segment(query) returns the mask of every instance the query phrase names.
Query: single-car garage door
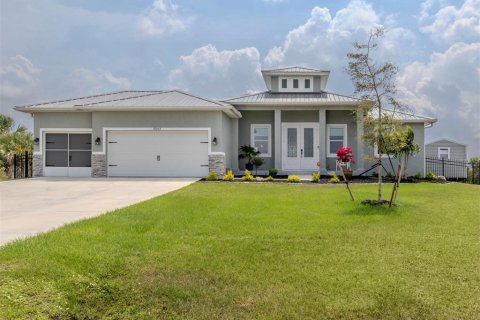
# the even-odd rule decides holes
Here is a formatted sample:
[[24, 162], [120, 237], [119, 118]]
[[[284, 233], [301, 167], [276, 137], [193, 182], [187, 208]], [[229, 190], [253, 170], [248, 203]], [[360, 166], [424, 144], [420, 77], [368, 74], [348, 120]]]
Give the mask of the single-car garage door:
[[205, 177], [208, 173], [208, 149], [209, 143], [207, 130], [173, 130], [165, 131], [108, 131], [108, 138], [107, 156], [108, 166], [108, 176], [160, 177]]

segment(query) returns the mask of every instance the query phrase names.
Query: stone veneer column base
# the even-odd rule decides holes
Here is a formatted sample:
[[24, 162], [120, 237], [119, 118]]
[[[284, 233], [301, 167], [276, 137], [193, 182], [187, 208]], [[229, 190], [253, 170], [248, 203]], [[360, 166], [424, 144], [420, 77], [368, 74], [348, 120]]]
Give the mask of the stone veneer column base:
[[106, 177], [107, 175], [106, 159], [106, 155], [104, 154], [93, 154], [92, 152], [91, 159], [91, 176], [94, 177]]
[[42, 154], [33, 154], [32, 165], [32, 177], [39, 177], [43, 176], [43, 158]]
[[208, 157], [209, 159], [209, 172], [215, 171], [216, 172], [218, 177], [220, 178], [226, 173], [225, 160], [225, 153], [221, 152], [213, 152], [215, 153], [210, 153]]

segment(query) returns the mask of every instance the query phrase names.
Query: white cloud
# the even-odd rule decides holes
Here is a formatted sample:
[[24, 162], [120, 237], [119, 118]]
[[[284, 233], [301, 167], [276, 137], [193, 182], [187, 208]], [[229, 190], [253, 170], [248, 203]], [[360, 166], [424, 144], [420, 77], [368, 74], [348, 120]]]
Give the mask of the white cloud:
[[169, 78], [172, 86], [179, 87], [207, 97], [225, 98], [243, 93], [249, 90], [260, 90], [264, 87], [261, 75], [260, 55], [257, 49], [253, 47], [234, 50], [228, 50], [218, 51], [213, 45], [209, 44], [208, 45], [195, 49], [191, 54], [180, 58], [181, 62], [180, 66], [170, 72]]
[[2, 63], [2, 67], [0, 69], [0, 99], [14, 98], [24, 94], [28, 94], [38, 83], [38, 77], [41, 70], [37, 67], [27, 58], [21, 55], [10, 58], [6, 63]]
[[446, 41], [451, 44], [457, 41], [468, 41], [472, 40], [477, 41], [480, 39], [480, 1], [476, 0], [466, 0], [459, 9], [454, 6], [447, 6], [443, 5], [433, 16], [430, 12], [435, 2], [434, 0], [426, 0], [422, 5], [421, 13], [419, 19], [421, 26], [420, 30], [425, 33], [429, 34], [431, 38], [437, 41]]
[[138, 25], [140, 31], [147, 36], [163, 36], [185, 31], [194, 17], [183, 17], [179, 15], [178, 7], [172, 0], [155, 0], [152, 6], [139, 18]]
[[404, 40], [411, 40], [415, 37], [411, 31], [397, 27], [393, 16], [389, 16], [383, 21], [370, 4], [360, 0], [354, 0], [349, 3], [347, 7], [341, 9], [332, 17], [328, 8], [315, 7], [306, 23], [290, 31], [287, 35], [282, 45], [270, 49], [264, 60], [265, 64], [270, 67], [293, 65], [303, 65], [332, 70], [329, 86], [349, 92], [351, 88], [350, 82], [343, 69], [347, 65], [346, 55], [351, 50], [353, 41], [364, 41], [367, 37], [372, 28], [379, 26], [388, 26], [387, 35], [380, 45], [379, 54], [385, 58], [391, 58], [408, 50], [408, 45], [403, 46], [401, 53], [399, 43]]
[[404, 100], [418, 112], [428, 114], [438, 118], [439, 122], [426, 132], [429, 136], [442, 137], [447, 137], [468, 143], [470, 154], [480, 155], [480, 64], [480, 43], [456, 43], [442, 53], [433, 53], [427, 63], [414, 62], [406, 66], [398, 78], [398, 89]]
[[76, 95], [83, 95], [103, 93], [110, 91], [130, 89], [131, 83], [129, 79], [124, 77], [115, 77], [111, 72], [105, 71], [95, 71], [84, 68], [78, 68], [73, 70], [67, 79], [65, 84], [68, 89], [70, 95], [74, 93]]

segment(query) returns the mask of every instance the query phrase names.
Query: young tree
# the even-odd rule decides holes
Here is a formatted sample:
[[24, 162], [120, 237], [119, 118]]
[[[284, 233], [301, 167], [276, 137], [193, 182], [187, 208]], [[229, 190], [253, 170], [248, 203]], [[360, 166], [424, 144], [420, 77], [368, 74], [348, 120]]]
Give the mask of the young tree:
[[[346, 54], [349, 60], [347, 69], [355, 88], [355, 94], [361, 97], [364, 102], [360, 106], [358, 116], [362, 115], [362, 119], [364, 127], [364, 134], [362, 138], [367, 144], [374, 148], [378, 148], [380, 154], [376, 158], [378, 169], [378, 190], [377, 201], [382, 202], [382, 160], [381, 153], [389, 148], [385, 145], [385, 137], [398, 130], [400, 124], [395, 118], [395, 112], [405, 108], [395, 99], [396, 91], [395, 80], [398, 69], [395, 65], [389, 62], [380, 63], [376, 59], [375, 52], [378, 46], [378, 41], [384, 37], [386, 31], [382, 28], [375, 28], [371, 32], [367, 42], [363, 43], [355, 42], [353, 45], [353, 52]], [[388, 113], [384, 112], [387, 106], [389, 111]]]

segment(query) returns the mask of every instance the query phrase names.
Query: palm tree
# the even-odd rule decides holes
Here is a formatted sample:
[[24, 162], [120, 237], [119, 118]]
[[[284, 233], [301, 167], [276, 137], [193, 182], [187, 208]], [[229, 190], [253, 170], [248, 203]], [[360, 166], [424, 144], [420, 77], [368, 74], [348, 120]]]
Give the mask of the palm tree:
[[7, 175], [13, 160], [14, 154], [22, 154], [26, 152], [31, 152], [33, 149], [33, 135], [27, 131], [25, 127], [19, 126], [14, 130], [15, 123], [12, 118], [2, 114], [0, 114], [0, 170]]

